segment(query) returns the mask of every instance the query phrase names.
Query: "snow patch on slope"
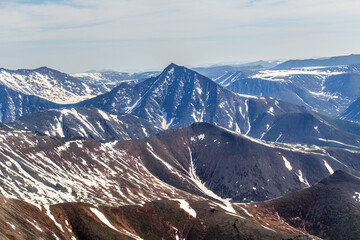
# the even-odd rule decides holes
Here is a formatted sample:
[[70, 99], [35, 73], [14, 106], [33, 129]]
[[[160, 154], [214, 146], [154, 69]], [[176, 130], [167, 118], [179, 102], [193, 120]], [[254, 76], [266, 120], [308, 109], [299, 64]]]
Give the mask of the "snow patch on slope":
[[290, 171], [292, 171], [292, 167], [289, 161], [283, 156], [282, 157], [284, 161], [285, 165], [285, 167]]
[[180, 204], [180, 208], [182, 209], [186, 212], [191, 216], [194, 218], [196, 218], [197, 215], [196, 212], [185, 199], [173, 199], [179, 202]]

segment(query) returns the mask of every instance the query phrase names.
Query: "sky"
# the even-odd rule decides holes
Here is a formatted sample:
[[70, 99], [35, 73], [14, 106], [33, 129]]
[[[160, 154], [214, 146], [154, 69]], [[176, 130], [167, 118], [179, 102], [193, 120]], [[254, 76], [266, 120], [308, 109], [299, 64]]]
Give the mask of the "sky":
[[180, 65], [193, 66], [229, 62], [248, 62], [260, 60], [297, 59], [355, 54], [359, 54], [360, 32], [360, 1], [355, 0], [182, 0], [19, 0], [0, 0], [0, 67], [9, 69], [32, 68], [47, 66], [68, 73], [76, 73], [91, 70], [108, 69], [131, 72], [162, 69], [172, 62]]

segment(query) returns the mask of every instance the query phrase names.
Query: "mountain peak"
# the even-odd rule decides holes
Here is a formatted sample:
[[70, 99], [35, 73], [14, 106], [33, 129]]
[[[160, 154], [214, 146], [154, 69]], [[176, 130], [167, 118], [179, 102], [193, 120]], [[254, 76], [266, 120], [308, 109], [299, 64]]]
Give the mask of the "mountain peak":
[[164, 70], [163, 72], [165, 73], [171, 71], [171, 72], [174, 71], [182, 71], [188, 68], [186, 68], [186, 67], [178, 65], [174, 63], [170, 63]]
[[42, 66], [40, 67], [33, 70], [33, 71], [42, 73], [53, 72], [61, 73], [57, 70], [53, 69], [46, 66]]

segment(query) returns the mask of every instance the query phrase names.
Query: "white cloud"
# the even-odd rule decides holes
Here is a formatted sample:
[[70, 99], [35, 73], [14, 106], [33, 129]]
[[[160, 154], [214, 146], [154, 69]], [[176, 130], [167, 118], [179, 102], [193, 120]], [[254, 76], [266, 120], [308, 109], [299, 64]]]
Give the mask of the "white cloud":
[[[78, 58], [85, 52], [90, 52], [96, 56], [101, 55], [107, 60], [86, 61], [90, 68], [108, 67], [103, 65], [117, 62], [122, 65], [139, 64], [132, 67], [152, 67], [150, 62], [156, 52], [171, 51], [174, 55], [167, 57], [194, 64], [205, 63], [209, 59], [216, 62], [216, 56], [219, 60], [253, 60], [263, 58], [294, 57], [298, 56], [329, 55], [349, 51], [348, 47], [354, 47], [360, 36], [354, 30], [360, 27], [359, 14], [360, 2], [353, 0], [334, 1], [330, 0], [236, 0], [182, 0], [105, 0], [101, 1], [87, 0], [35, 1], [0, 2], [0, 44], [4, 45], [0, 49], [5, 54], [10, 51], [3, 50], [4, 47], [16, 49], [16, 44], [23, 50], [28, 46], [34, 48], [33, 59], [39, 58], [38, 62], [49, 60], [39, 55], [46, 55], [39, 46], [51, 48], [54, 54], [72, 54]], [[201, 56], [183, 56], [190, 48]], [[107, 56], [105, 49], [112, 45], [114, 56], [110, 52]], [[64, 70], [73, 71], [76, 66], [72, 63], [73, 69], [64, 65]], [[52, 60], [55, 66], [65, 59], [60, 59]], [[347, 47], [343, 46], [339, 41], [347, 41]], [[137, 61], [128, 62], [132, 57], [137, 57]], [[2, 57], [0, 64], [7, 65], [4, 61]], [[327, 41], [325, 45], [321, 45], [321, 41]], [[297, 45], [304, 48], [296, 50]], [[162, 58], [166, 54], [157, 54]], [[30, 54], [32, 49], [26, 49]], [[325, 48], [329, 48], [328, 55]], [[161, 58], [158, 62], [165, 61]]]

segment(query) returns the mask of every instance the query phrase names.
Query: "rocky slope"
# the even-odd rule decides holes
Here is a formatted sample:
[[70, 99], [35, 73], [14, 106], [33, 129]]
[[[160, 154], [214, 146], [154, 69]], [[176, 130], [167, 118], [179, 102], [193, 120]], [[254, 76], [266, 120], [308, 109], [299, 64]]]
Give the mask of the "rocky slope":
[[339, 169], [358, 174], [359, 166], [353, 163], [358, 161], [360, 153], [354, 150], [331, 149], [298, 145], [269, 143], [229, 132], [221, 128], [205, 123], [198, 123], [186, 128], [170, 130], [152, 137], [128, 141], [114, 141], [101, 143], [94, 140], [81, 139], [75, 140], [51, 137], [28, 131], [9, 129], [4, 125], [0, 133], [0, 194], [40, 204], [49, 204], [72, 201], [115, 205], [134, 203], [141, 203], [161, 199], [185, 197], [189, 193], [222, 201], [229, 198], [243, 202], [258, 201], [274, 198], [310, 185], [331, 174], [334, 170]]
[[[278, 142], [301, 143], [313, 144], [319, 146], [329, 146], [356, 149], [360, 149], [360, 125], [355, 123], [351, 123], [347, 121], [337, 120], [310, 112], [305, 113], [287, 113], [276, 116], [274, 120], [269, 125], [260, 118], [255, 121], [249, 135], [268, 141]], [[263, 126], [267, 124], [266, 127]]]
[[270, 201], [260, 202], [250, 204], [232, 203], [204, 199], [182, 198], [148, 202], [143, 204], [134, 204], [114, 207], [81, 203], [65, 203], [53, 205], [34, 205], [21, 201], [0, 196], [0, 235], [2, 239], [131, 239], [175, 239], [292, 239], [296, 240], [321, 239], [359, 239], [360, 180], [342, 171], [338, 170], [332, 175], [309, 187]]
[[35, 206], [21, 201], [0, 197], [0, 238], [5, 239], [98, 239], [125, 239], [138, 240], [145, 239], [149, 240], [156, 239], [215, 239], [239, 239], [243, 240], [264, 239], [269, 240], [286, 239], [309, 240], [315, 238], [310, 235], [289, 227], [279, 221], [276, 225], [266, 226], [248, 216], [244, 208], [227, 205], [214, 201], [177, 199], [157, 201], [140, 205], [130, 205], [118, 207], [97, 206], [81, 203], [66, 203], [48, 206]]

